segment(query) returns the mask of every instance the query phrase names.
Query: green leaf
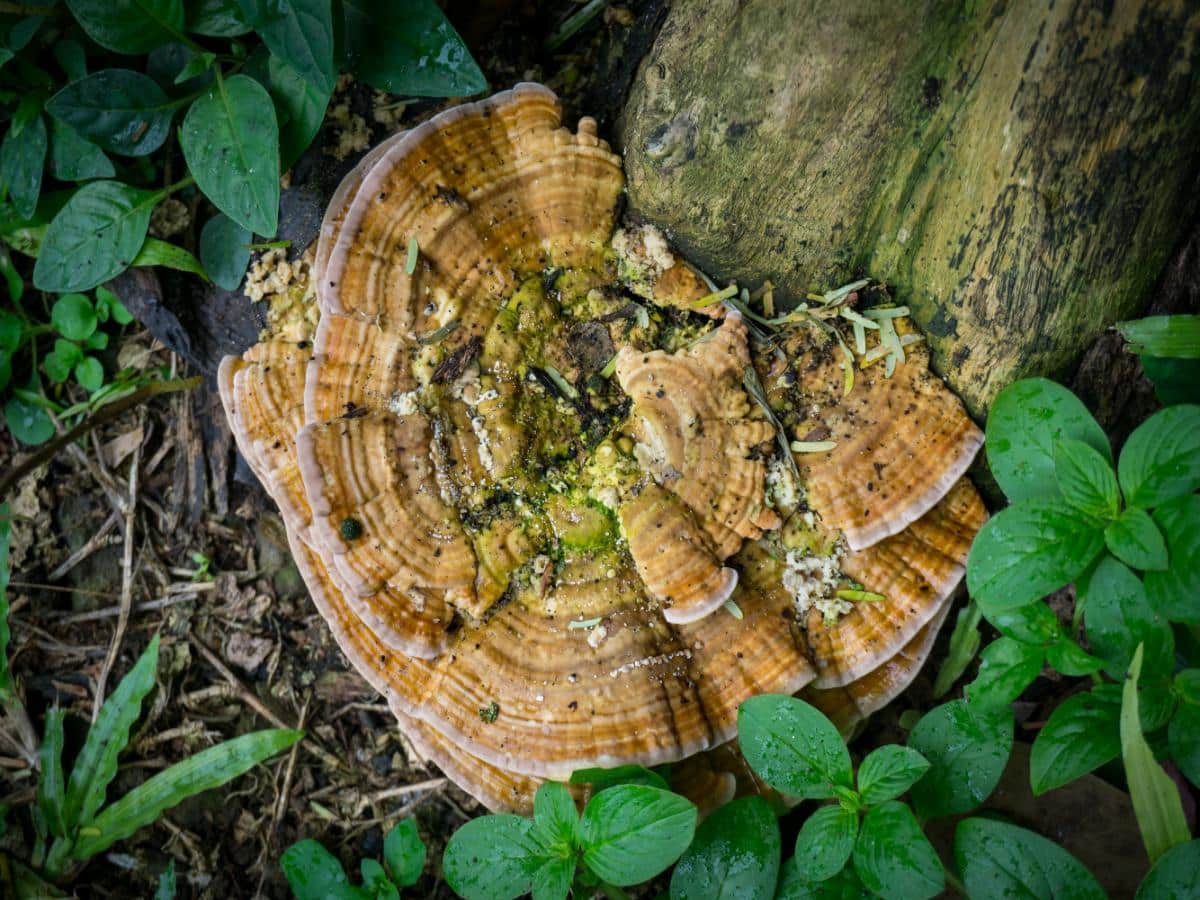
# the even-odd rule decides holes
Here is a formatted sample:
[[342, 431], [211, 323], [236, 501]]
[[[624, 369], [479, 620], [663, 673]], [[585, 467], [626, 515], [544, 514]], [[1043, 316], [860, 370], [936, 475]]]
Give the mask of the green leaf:
[[1093, 771], [1120, 755], [1120, 742], [1118, 728], [1120, 709], [1120, 688], [1115, 684], [1102, 684], [1085, 693], [1075, 694], [1056, 707], [1034, 741], [1030, 756], [1030, 784], [1035, 795], [1043, 794]]
[[247, 75], [237, 75], [225, 80], [220, 79], [189, 109], [182, 126], [180, 142], [187, 163], [200, 188], [221, 211], [250, 231], [270, 237], [276, 233], [279, 201], [279, 137], [274, 108], [265, 89]]
[[33, 446], [43, 444], [54, 436], [55, 429], [44, 409], [18, 397], [14, 396], [9, 398], [4, 407], [4, 418], [11, 434], [22, 443]]
[[532, 889], [533, 900], [566, 900], [570, 891], [575, 874], [576, 864], [574, 857], [567, 858], [557, 857], [544, 861], [534, 874]]
[[[1179, 704], [1168, 726], [1168, 746], [1172, 757], [1185, 777], [1195, 785], [1200, 785], [1200, 707], [1186, 702]], [[1198, 670], [1189, 670], [1194, 675]]]
[[1145, 510], [1130, 506], [1118, 519], [1107, 526], [1104, 533], [1106, 545], [1111, 553], [1127, 565], [1142, 570], [1162, 570], [1167, 568], [1168, 556], [1165, 541], [1150, 515]]
[[1047, 900], [1106, 900], [1105, 893], [1085, 866], [1063, 849], [1032, 831], [993, 819], [970, 818], [962, 821], [956, 829], [954, 851], [957, 864], [971, 900], [1007, 900], [1018, 897], [1037, 898]]
[[1129, 350], [1140, 355], [1147, 354], [1159, 357], [1200, 358], [1200, 315], [1164, 315], [1117, 323], [1115, 327], [1129, 343]]
[[236, 291], [240, 286], [248, 266], [251, 252], [249, 248], [252, 238], [251, 233], [223, 214], [219, 213], [206, 222], [201, 232], [199, 248], [201, 262], [214, 283], [228, 291]]
[[155, 684], [159, 640], [156, 634], [133, 667], [104, 702], [75, 761], [68, 783], [64, 807], [64, 820], [78, 826], [90, 824], [104, 800], [107, 787], [116, 773], [118, 758], [128, 741], [130, 728], [140, 715], [142, 701]]
[[72, 38], [67, 38], [57, 41], [53, 48], [53, 55], [67, 77], [67, 81], [74, 81], [85, 77], [87, 73], [86, 54], [81, 44]]
[[205, 74], [213, 65], [216, 61], [216, 54], [209, 52], [201, 52], [193, 54], [174, 79], [174, 84], [179, 85]]
[[1104, 549], [1103, 532], [1087, 525], [1058, 501], [1030, 499], [1021, 501], [1000, 512], [983, 525], [970, 549], [967, 573], [968, 588], [986, 615], [1031, 603], [1078, 578]]
[[208, 274], [193, 254], [181, 247], [155, 238], [147, 238], [141, 249], [131, 263], [132, 267], [149, 266], [161, 266], [197, 275], [205, 281], [209, 280]]
[[58, 120], [74, 129], [81, 136], [107, 151], [128, 156], [144, 156], [160, 148], [170, 132], [171, 120], [177, 104], [171, 101], [157, 83], [146, 75], [128, 69], [105, 69], [65, 86], [48, 101], [47, 110]]
[[283, 60], [261, 47], [250, 57], [245, 73], [260, 82], [268, 91], [274, 103], [280, 127], [281, 170], [288, 170], [312, 142], [321, 127], [331, 95], [305, 79]]
[[1104, 661], [1087, 653], [1073, 640], [1064, 636], [1047, 648], [1046, 653], [1047, 662], [1056, 671], [1067, 676], [1078, 677], [1088, 675], [1101, 671], [1104, 667]]
[[281, 867], [296, 900], [373, 900], [366, 891], [351, 885], [349, 879], [340, 862], [319, 843], [310, 838], [291, 845], [281, 858]]
[[994, 790], [1002, 774], [1012, 748], [1014, 721], [1011, 709], [993, 707], [977, 708], [960, 699], [935, 707], [921, 719], [910, 734], [908, 743], [931, 763], [931, 768], [912, 788], [911, 795], [914, 806], [923, 819], [967, 812], [982, 803]]
[[1158, 399], [1164, 405], [1200, 402], [1200, 360], [1194, 359], [1160, 358], [1151, 356], [1142, 356], [1141, 361], [1144, 374], [1153, 382]]
[[400, 900], [399, 890], [388, 878], [382, 865], [375, 859], [365, 858], [360, 861], [360, 871], [363, 882], [363, 889], [375, 900]]
[[261, 37], [271, 52], [282, 59], [324, 94], [331, 95], [335, 84], [334, 45], [332, 14], [330, 0], [237, 0], [244, 18]]
[[382, 0], [343, 0], [345, 20], [346, 67], [358, 78], [383, 91], [411, 97], [445, 97], [475, 94], [487, 89], [487, 82], [461, 38], [433, 0], [413, 0], [401, 5]]
[[1108, 439], [1082, 403], [1069, 390], [1046, 379], [1035, 378], [1016, 381], [1000, 392], [991, 406], [986, 429], [986, 450], [989, 468], [1011, 503], [1029, 499], [1050, 500], [1059, 496], [1054, 459], [1055, 444], [1064, 439], [1082, 440], [1100, 453], [1111, 464], [1112, 457]]
[[98, 320], [93, 304], [89, 298], [80, 293], [69, 293], [58, 298], [51, 309], [51, 322], [56, 331], [64, 337], [76, 341], [86, 340], [96, 329]]
[[1171, 848], [1155, 863], [1139, 887], [1135, 900], [1192, 900], [1200, 895], [1200, 840], [1192, 840]]
[[244, 773], [257, 764], [291, 746], [303, 737], [303, 732], [284, 729], [270, 729], [246, 734], [201, 751], [155, 775], [100, 812], [91, 823], [96, 834], [81, 834], [73, 851], [76, 859], [87, 859], [157, 820], [162, 813], [188, 798], [222, 785]]
[[1128, 505], [1150, 509], [1176, 497], [1194, 492], [1200, 487], [1200, 405], [1180, 405], [1166, 408], [1147, 419], [1132, 433], [1123, 448], [1118, 466], [1119, 479]]
[[572, 784], [586, 784], [592, 786], [593, 795], [611, 787], [622, 784], [637, 784], [669, 790], [669, 786], [665, 779], [657, 773], [641, 766], [633, 765], [626, 765], [609, 769], [599, 768], [588, 768], [574, 771], [568, 782]]
[[16, 315], [0, 309], [0, 350], [10, 353], [15, 352], [20, 345], [23, 330], [20, 319]]
[[554, 782], [545, 782], [536, 791], [534, 807], [534, 828], [531, 834], [549, 854], [568, 856], [573, 846], [576, 826], [579, 817], [573, 797], [564, 785]]
[[931, 764], [918, 751], [899, 745], [884, 745], [871, 752], [863, 761], [858, 770], [858, 783], [861, 799], [864, 804], [871, 805], [897, 798], [907, 790], [929, 770]]
[[172, 857], [168, 862], [166, 869], [160, 874], [156, 891], [154, 896], [154, 900], [175, 900], [176, 892], [176, 876], [174, 862]]
[[966, 607], [960, 610], [950, 637], [947, 656], [938, 672], [933, 689], [933, 698], [939, 698], [945, 695], [957, 681], [978, 653], [981, 641], [979, 626], [982, 615], [974, 599], [970, 599]]
[[57, 339], [55, 343], [55, 348], [43, 358], [42, 367], [52, 383], [61, 384], [69, 378], [72, 368], [82, 357], [82, 352], [77, 345], [67, 340]]
[[1154, 672], [1169, 671], [1174, 667], [1174, 639], [1170, 624], [1150, 607], [1143, 584], [1130, 569], [1114, 558], [1106, 555], [1095, 568], [1078, 583], [1078, 594], [1084, 609], [1084, 622], [1092, 652], [1106, 662], [1106, 671], [1114, 677], [1120, 677], [1128, 666], [1138, 645], [1145, 642]]
[[145, 54], [158, 45], [169, 41], [181, 33], [184, 25], [183, 0], [67, 0], [68, 8], [87, 34], [100, 45], [115, 52], [133, 55]]
[[94, 357], [87, 356], [77, 363], [74, 369], [75, 380], [80, 386], [93, 393], [101, 388], [104, 383], [104, 372], [103, 367], [99, 360]]
[[804, 878], [810, 881], [826, 881], [841, 872], [850, 858], [859, 832], [859, 814], [835, 804], [820, 807], [803, 822], [796, 841], [794, 857]]
[[47, 152], [48, 143], [47, 132], [42, 117], [38, 115], [18, 133], [11, 126], [0, 145], [0, 196], [7, 191], [19, 215], [28, 219], [34, 215], [41, 190], [43, 168]]
[[1142, 733], [1139, 710], [1138, 683], [1142, 667], [1144, 646], [1138, 645], [1123, 687], [1120, 721], [1121, 748], [1129, 791], [1138, 825], [1149, 857], [1152, 863], [1174, 845], [1188, 841], [1190, 836], [1177, 787], [1156, 760]]
[[102, 304], [116, 322], [121, 325], [126, 325], [133, 321], [133, 318], [117, 296], [105, 287], [99, 286], [95, 291], [98, 309]]
[[413, 819], [404, 819], [395, 825], [386, 835], [384, 843], [384, 861], [393, 882], [401, 888], [415, 884], [423, 871], [426, 859], [426, 847], [419, 834], [416, 823]]
[[786, 861], [781, 868], [781, 878], [774, 900], [861, 900], [870, 896], [863, 886], [853, 867], [846, 867], [840, 873], [825, 881], [815, 882], [808, 880], [801, 871], [794, 857]]
[[1063, 635], [1062, 626], [1052, 610], [1045, 603], [1033, 603], [1020, 607], [987, 612], [984, 617], [1004, 636], [1024, 643], [1047, 647], [1060, 639]]
[[923, 900], [937, 896], [944, 889], [944, 870], [936, 852], [923, 833], [909, 806], [897, 801], [889, 801], [866, 812], [853, 852], [855, 870], [866, 887], [887, 900]]
[[251, 30], [241, 13], [235, 0], [195, 0], [188, 4], [187, 19], [187, 30], [193, 33], [211, 37], [233, 38], [246, 34]]
[[63, 181], [84, 181], [97, 178], [110, 178], [116, 173], [112, 163], [99, 147], [83, 138], [76, 130], [57, 119], [51, 118], [50, 167], [54, 177]]
[[1083, 441], [1068, 438], [1057, 442], [1054, 453], [1055, 471], [1060, 489], [1066, 502], [1086, 516], [1102, 521], [1108, 521], [1116, 518], [1120, 510], [1120, 490], [1111, 463], [1098, 451]]
[[585, 865], [602, 880], [616, 886], [625, 886], [649, 880], [671, 865], [690, 844], [696, 827], [697, 809], [686, 798], [660, 789], [638, 785], [621, 785], [602, 792], [591, 799], [580, 818], [577, 832]]
[[443, 860], [443, 871], [447, 884], [464, 900], [507, 900], [531, 892], [534, 875], [546, 859], [531, 834], [532, 821], [515, 815], [487, 815], [468, 822], [452, 835], [445, 849]]
[[675, 900], [747, 900], [773, 897], [780, 865], [781, 841], [778, 824], [769, 804], [762, 797], [750, 796], [731, 801], [710, 814], [696, 831], [694, 841], [677, 863], [670, 882], [670, 899]]
[[1200, 595], [1200, 496], [1184, 496], [1162, 505], [1154, 511], [1153, 518], [1166, 540], [1170, 567], [1165, 571], [1149, 571], [1145, 573], [1144, 582], [1147, 598], [1152, 608], [1170, 620], [1193, 623], [1200, 621], [1200, 604], [1196, 604], [1196, 597]]
[[966, 695], [972, 705], [1009, 706], [1037, 678], [1041, 671], [1045, 653], [1040, 646], [1020, 642], [1009, 637], [1000, 637], [983, 649], [978, 677], [966, 689]]
[[152, 210], [161, 195], [109, 181], [84, 184], [66, 203], [49, 225], [33, 273], [34, 285], [42, 291], [63, 292], [88, 290], [114, 277], [128, 267], [144, 243]]
[[39, 752], [38, 806], [53, 836], [64, 839], [77, 823], [63, 821], [65, 789], [62, 761], [63, 743], [63, 722], [66, 711], [55, 707], [46, 712], [44, 732]]
[[840, 733], [820, 711], [796, 698], [777, 695], [761, 695], [744, 701], [739, 708], [738, 723], [739, 742], [745, 758], [756, 774], [772, 787], [784, 793], [807, 799], [823, 799], [835, 796], [834, 786], [854, 787], [850, 757]]

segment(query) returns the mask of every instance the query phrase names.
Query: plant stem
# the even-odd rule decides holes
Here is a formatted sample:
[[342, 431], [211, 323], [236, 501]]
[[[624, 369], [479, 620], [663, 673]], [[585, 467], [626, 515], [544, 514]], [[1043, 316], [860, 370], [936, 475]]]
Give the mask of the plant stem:
[[945, 872], [945, 881], [948, 886], [960, 894], [965, 897], [969, 897], [965, 884], [959, 879], [955, 873], [947, 869]]
[[157, 395], [193, 389], [203, 382], [201, 375], [190, 378], [153, 382], [133, 393], [102, 407], [85, 420], [24, 458], [0, 478], [0, 497], [5, 496], [18, 481], [31, 471], [54, 457], [60, 449], [94, 428], [111, 420]]

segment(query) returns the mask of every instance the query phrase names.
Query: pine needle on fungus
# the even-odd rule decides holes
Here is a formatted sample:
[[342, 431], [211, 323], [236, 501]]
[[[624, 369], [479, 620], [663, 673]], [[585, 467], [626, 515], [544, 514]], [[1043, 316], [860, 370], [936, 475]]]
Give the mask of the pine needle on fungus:
[[754, 368], [750, 365], [745, 367], [743, 374], [743, 385], [750, 397], [756, 401], [761, 408], [774, 429], [777, 441], [789, 470], [797, 484], [801, 483], [799, 470], [790, 452], [784, 428], [767, 402], [765, 392]]
[[568, 623], [568, 629], [572, 630], [589, 629], [598, 625], [602, 622], [602, 616], [584, 620], [573, 620]]

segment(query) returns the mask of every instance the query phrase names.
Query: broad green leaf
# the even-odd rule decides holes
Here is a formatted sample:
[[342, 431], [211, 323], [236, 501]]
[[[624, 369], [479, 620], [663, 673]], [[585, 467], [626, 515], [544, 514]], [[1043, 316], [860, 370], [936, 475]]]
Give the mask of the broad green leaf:
[[821, 807], [812, 813], [804, 822], [797, 837], [794, 853], [794, 858], [804, 878], [810, 881], [824, 881], [832, 878], [843, 870], [852, 853], [859, 830], [859, 814], [835, 804]]
[[184, 15], [182, 0], [66, 0], [68, 8], [87, 34], [100, 45], [115, 52], [133, 55], [143, 54], [179, 35], [183, 31]]
[[71, 38], [67, 38], [57, 41], [53, 48], [53, 55], [67, 77], [67, 81], [76, 81], [86, 76], [87, 72], [86, 53], [79, 42]]
[[155, 685], [159, 640], [156, 634], [133, 667], [104, 702], [75, 761], [67, 786], [64, 808], [64, 820], [78, 826], [90, 824], [104, 800], [107, 787], [116, 773], [119, 756], [128, 741], [130, 728], [140, 715], [142, 701]]
[[104, 382], [104, 374], [103, 367], [100, 361], [94, 357], [86, 356], [74, 368], [74, 379], [80, 386], [93, 393], [101, 388]]
[[246, 68], [246, 73], [261, 83], [268, 91], [274, 103], [280, 127], [281, 170], [288, 170], [312, 142], [322, 124], [330, 96], [303, 78], [283, 60], [260, 47], [251, 57]]
[[1139, 887], [1135, 900], [1193, 900], [1200, 895], [1200, 840], [1192, 840], [1171, 848], [1155, 863]]
[[63, 88], [48, 101], [47, 109], [56, 119], [72, 128], [85, 139], [110, 152], [128, 156], [144, 156], [160, 148], [170, 132], [171, 120], [177, 104], [170, 100], [157, 83], [146, 75], [128, 69], [105, 69], [90, 75]]
[[433, 0], [412, 0], [402, 5], [382, 0], [343, 0], [345, 20], [346, 67], [358, 78], [379, 89], [402, 96], [423, 97], [445, 97], [475, 94], [487, 89], [487, 82], [461, 38]]
[[1120, 510], [1120, 493], [1116, 475], [1108, 459], [1088, 443], [1067, 437], [1057, 443], [1054, 450], [1055, 472], [1061, 492], [1067, 503], [1085, 515], [1101, 521], [1109, 521], [1116, 518]]
[[175, 900], [176, 894], [176, 876], [174, 862], [172, 857], [168, 862], [166, 869], [160, 874], [154, 898], [154, 900]]
[[81, 834], [72, 854], [79, 859], [87, 859], [157, 820], [163, 813], [189, 797], [220, 786], [244, 773], [260, 762], [286, 749], [301, 739], [303, 733], [295, 730], [273, 729], [246, 734], [201, 751], [153, 776], [99, 813], [91, 823], [96, 834]]
[[213, 65], [216, 61], [216, 54], [209, 52], [201, 52], [193, 54], [174, 79], [174, 84], [179, 85], [204, 75]]
[[955, 858], [971, 900], [1009, 900], [1013, 898], [1037, 898], [1041, 900], [1106, 900], [1105, 894], [1090, 871], [1066, 851], [1047, 839], [1029, 830], [993, 819], [969, 818], [959, 823], [955, 833]]
[[10, 578], [9, 565], [9, 558], [11, 534], [11, 510], [8, 502], [0, 502], [0, 704], [7, 704], [13, 695], [13, 685], [8, 660], [8, 646], [10, 639], [10, 631], [8, 622], [9, 606], [7, 591]]
[[1155, 672], [1170, 671], [1174, 666], [1174, 638], [1169, 622], [1150, 607], [1143, 584], [1130, 569], [1118, 560], [1106, 555], [1100, 562], [1078, 585], [1079, 600], [1083, 605], [1085, 627], [1093, 654], [1105, 661], [1108, 674], [1119, 678], [1128, 666], [1139, 643], [1145, 643], [1151, 661], [1150, 669]]
[[389, 880], [383, 867], [377, 860], [370, 858], [365, 858], [360, 861], [360, 871], [364, 890], [371, 896], [372, 900], [401, 900], [398, 888]]
[[373, 900], [366, 891], [351, 885], [350, 881], [340, 862], [319, 843], [311, 838], [292, 845], [282, 856], [280, 864], [293, 894], [297, 900]]
[[185, 117], [181, 131], [180, 142], [187, 163], [200, 188], [221, 211], [250, 231], [272, 238], [277, 228], [279, 197], [279, 138], [274, 107], [265, 89], [247, 75], [236, 75], [228, 79], [218, 79], [205, 95], [195, 101]]
[[1162, 358], [1150, 356], [1141, 356], [1141, 363], [1146, 376], [1153, 382], [1158, 399], [1164, 405], [1200, 402], [1200, 360], [1195, 359]]
[[247, 33], [251, 30], [241, 13], [236, 0], [192, 0], [187, 5], [187, 30], [193, 33], [211, 37], [233, 38]]
[[8, 399], [4, 408], [5, 423], [14, 437], [24, 444], [33, 446], [43, 444], [52, 438], [56, 432], [53, 425], [43, 408], [18, 397], [14, 396]]
[[174, 41], [155, 48], [146, 59], [145, 72], [172, 101], [172, 105], [178, 108], [185, 105], [214, 82], [216, 76], [212, 68], [180, 78], [188, 68], [196, 65], [197, 56], [203, 54], [203, 50], [197, 50], [181, 41]]
[[54, 350], [44, 356], [41, 367], [53, 384], [61, 384], [69, 378], [73, 367], [82, 357], [82, 352], [77, 345], [67, 340], [56, 339]]
[[252, 238], [251, 233], [221, 212], [206, 222], [201, 232], [199, 247], [201, 263], [214, 283], [228, 291], [236, 291], [240, 286], [248, 266], [251, 252], [249, 248]]
[[89, 298], [80, 293], [71, 293], [58, 297], [51, 310], [51, 322], [56, 331], [64, 337], [76, 341], [86, 340], [96, 329], [98, 321], [94, 306]]
[[1138, 683], [1142, 667], [1144, 646], [1138, 645], [1123, 687], [1120, 721], [1121, 749], [1130, 796], [1139, 828], [1149, 857], [1152, 863], [1173, 846], [1188, 841], [1190, 837], [1178, 789], [1156, 760], [1142, 733], [1139, 710]]
[[106, 308], [114, 321], [121, 325], [126, 325], [133, 321], [133, 318], [117, 296], [105, 287], [101, 286], [96, 288], [95, 293], [98, 308], [102, 305]]
[[1056, 671], [1067, 676], [1078, 677], [1088, 675], [1101, 671], [1104, 667], [1104, 661], [1087, 653], [1072, 639], [1064, 635], [1046, 649], [1046, 661]]
[[1072, 695], [1055, 709], [1035, 739], [1030, 753], [1030, 783], [1035, 796], [1057, 788], [1096, 769], [1120, 754], [1118, 725], [1120, 712], [1120, 687], [1112, 684], [1098, 685], [1088, 692]]
[[[11, 353], [17, 350], [20, 345], [23, 330], [21, 321], [16, 315], [0, 308], [0, 350]], [[10, 299], [19, 300], [19, 295], [15, 297], [10, 294]]]
[[415, 820], [408, 818], [397, 823], [386, 835], [384, 843], [384, 861], [392, 881], [401, 888], [408, 887], [416, 883], [423, 871], [426, 859], [426, 847], [419, 834]]
[[26, 47], [36, 34], [45, 19], [43, 15], [29, 15], [15, 21], [8, 30], [7, 38], [4, 43], [10, 51], [18, 52]]
[[1195, 785], [1200, 785], [1200, 706], [1184, 703], [1180, 703], [1169, 723], [1168, 732], [1168, 746], [1172, 757], [1185, 777]]
[[46, 232], [33, 274], [34, 285], [44, 291], [61, 292], [88, 290], [118, 275], [128, 267], [144, 243], [152, 211], [160, 195], [111, 181], [87, 183], [77, 191], [53, 219]]
[[865, 886], [886, 900], [923, 900], [937, 896], [944, 889], [944, 870], [936, 852], [923, 833], [919, 824], [908, 806], [898, 801], [889, 801], [866, 812], [853, 852], [855, 870]]
[[840, 873], [825, 881], [816, 882], [808, 880], [799, 868], [795, 859], [791, 858], [786, 861], [781, 868], [781, 877], [774, 900], [863, 900], [869, 895], [852, 867], [846, 867]]
[[921, 719], [910, 734], [908, 743], [931, 763], [931, 769], [912, 787], [911, 796], [914, 807], [923, 819], [967, 812], [982, 803], [994, 790], [1005, 767], [1012, 748], [1014, 721], [1011, 709], [994, 707], [976, 708], [961, 699], [937, 706]]
[[1191, 493], [1200, 488], [1200, 405], [1181, 405], [1166, 408], [1147, 419], [1132, 433], [1123, 447], [1118, 465], [1119, 478], [1128, 505], [1145, 508], [1155, 507], [1175, 497]]
[[1051, 609], [1045, 603], [1033, 603], [1019, 607], [988, 612], [985, 617], [1002, 635], [1025, 643], [1046, 646], [1058, 640], [1062, 633], [1062, 626]]
[[1016, 381], [1000, 392], [991, 406], [986, 427], [986, 450], [989, 468], [1011, 503], [1029, 499], [1052, 499], [1060, 496], [1053, 459], [1056, 442], [1068, 438], [1082, 440], [1100, 453], [1111, 464], [1112, 455], [1107, 437], [1080, 401], [1067, 389], [1046, 379], [1034, 378]]
[[960, 610], [950, 637], [947, 657], [938, 672], [933, 689], [933, 697], [938, 698], [944, 696], [957, 681], [977, 654], [981, 643], [981, 635], [979, 626], [982, 614], [974, 599], [970, 599], [967, 606]]
[[38, 806], [53, 836], [59, 838], [66, 837], [69, 830], [74, 828], [76, 823], [64, 821], [63, 815], [65, 794], [65, 785], [62, 762], [63, 744], [63, 722], [66, 711], [55, 706], [46, 713], [44, 731], [39, 754]]
[[55, 178], [64, 181], [84, 181], [99, 178], [109, 178], [115, 175], [115, 169], [112, 163], [99, 147], [85, 139], [72, 127], [52, 117], [51, 122], [51, 171]]
[[1106, 545], [1111, 553], [1127, 565], [1140, 570], [1162, 570], [1167, 568], [1168, 556], [1165, 541], [1150, 515], [1143, 509], [1131, 507], [1124, 511], [1118, 519], [1107, 526], [1104, 533]]
[[271, 52], [283, 60], [324, 94], [331, 95], [335, 84], [334, 37], [331, 5], [330, 0], [238, 0], [238, 4], [245, 20], [261, 37]]
[[1195, 601], [1200, 595], [1200, 496], [1184, 496], [1162, 505], [1154, 511], [1153, 518], [1167, 542], [1169, 565], [1166, 571], [1149, 571], [1145, 573], [1144, 582], [1147, 598], [1152, 608], [1170, 620], [1193, 623], [1200, 621], [1200, 604]]
[[661, 775], [649, 769], [635, 765], [626, 765], [609, 769], [601, 768], [580, 769], [573, 772], [569, 780], [570, 784], [587, 784], [592, 786], [593, 795], [614, 786], [624, 784], [637, 784], [669, 790], [669, 785]]
[[1200, 358], [1200, 315], [1165, 315], [1148, 317], [1138, 320], [1119, 322], [1114, 326], [1129, 343], [1129, 350], [1140, 355], [1148, 354], [1157, 357]]
[[1006, 508], [984, 524], [969, 551], [967, 574], [968, 587], [986, 615], [1031, 603], [1078, 578], [1104, 549], [1103, 532], [1089, 526], [1059, 501], [1028, 499]]
[[768, 803], [762, 797], [750, 796], [731, 801], [710, 814], [696, 831], [694, 841], [677, 863], [670, 882], [670, 900], [753, 900], [772, 897], [777, 881], [781, 855], [781, 838], [776, 818]]
[[567, 858], [557, 857], [544, 861], [534, 874], [532, 889], [532, 900], [567, 900], [575, 874], [576, 864], [574, 857]]
[[208, 282], [209, 276], [195, 256], [185, 249], [165, 241], [153, 238], [147, 238], [141, 249], [131, 263], [132, 267], [147, 266], [161, 266], [194, 274]]
[[548, 781], [542, 784], [536, 792], [534, 807], [534, 828], [531, 833], [548, 854], [565, 856], [570, 854], [573, 845], [576, 827], [579, 817], [573, 797], [563, 784]]
[[862, 802], [871, 805], [898, 798], [928, 771], [930, 764], [918, 751], [899, 745], [884, 745], [871, 752], [863, 761], [858, 770], [858, 787]]
[[509, 900], [530, 892], [535, 872], [547, 861], [531, 835], [532, 821], [515, 815], [487, 815], [468, 822], [452, 835], [445, 849], [443, 860], [443, 873], [447, 883], [463, 900]]
[[808, 799], [823, 799], [835, 796], [834, 786], [854, 787], [850, 757], [840, 734], [824, 714], [798, 698], [776, 695], [760, 695], [744, 701], [739, 708], [738, 723], [739, 743], [746, 760], [757, 775], [780, 792]]
[[626, 886], [649, 880], [671, 865], [690, 844], [696, 828], [697, 808], [682, 796], [654, 788], [638, 785], [620, 785], [593, 796], [579, 821], [577, 834], [583, 853], [583, 861], [601, 880], [617, 886]]
[[1041, 671], [1045, 651], [1039, 646], [1025, 643], [1002, 636], [983, 649], [977, 679], [966, 687], [965, 693], [972, 705], [1009, 706], [1037, 678]]
[[34, 214], [41, 191], [43, 167], [47, 153], [48, 143], [47, 131], [42, 118], [39, 114], [17, 134], [11, 126], [0, 145], [0, 196], [7, 193], [18, 213], [25, 218], [31, 218]]

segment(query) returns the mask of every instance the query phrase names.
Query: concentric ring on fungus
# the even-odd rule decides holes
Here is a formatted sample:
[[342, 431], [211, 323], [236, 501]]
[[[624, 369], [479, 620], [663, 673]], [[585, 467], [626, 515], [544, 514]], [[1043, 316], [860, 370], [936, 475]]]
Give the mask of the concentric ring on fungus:
[[[682, 768], [681, 787], [731, 794], [737, 706], [753, 694], [800, 692], [848, 727], [903, 689], [924, 659], [963, 573], [967, 548], [985, 513], [963, 471], [981, 443], [978, 431], [914, 346], [889, 379], [875, 366], [845, 394], [833, 336], [800, 320], [782, 325], [769, 346], [756, 344], [740, 314], [704, 300], [711, 288], [652, 228], [618, 228], [615, 216], [623, 181], [620, 163], [586, 117], [573, 133], [561, 127], [558, 101], [546, 87], [524, 84], [488, 99], [448, 110], [371, 150], [334, 195], [318, 240], [312, 276], [321, 316], [312, 343], [271, 337], [220, 367], [220, 393], [241, 452], [280, 508], [301, 573], [342, 650], [394, 709], [400, 728], [455, 781], [493, 809], [527, 809], [538, 783], [586, 767], [666, 763], [723, 747], [710, 764]], [[816, 428], [837, 437], [826, 453], [797, 455], [801, 484], [779, 455], [778, 420], [797, 433]], [[756, 368], [773, 415], [746, 391]]]

